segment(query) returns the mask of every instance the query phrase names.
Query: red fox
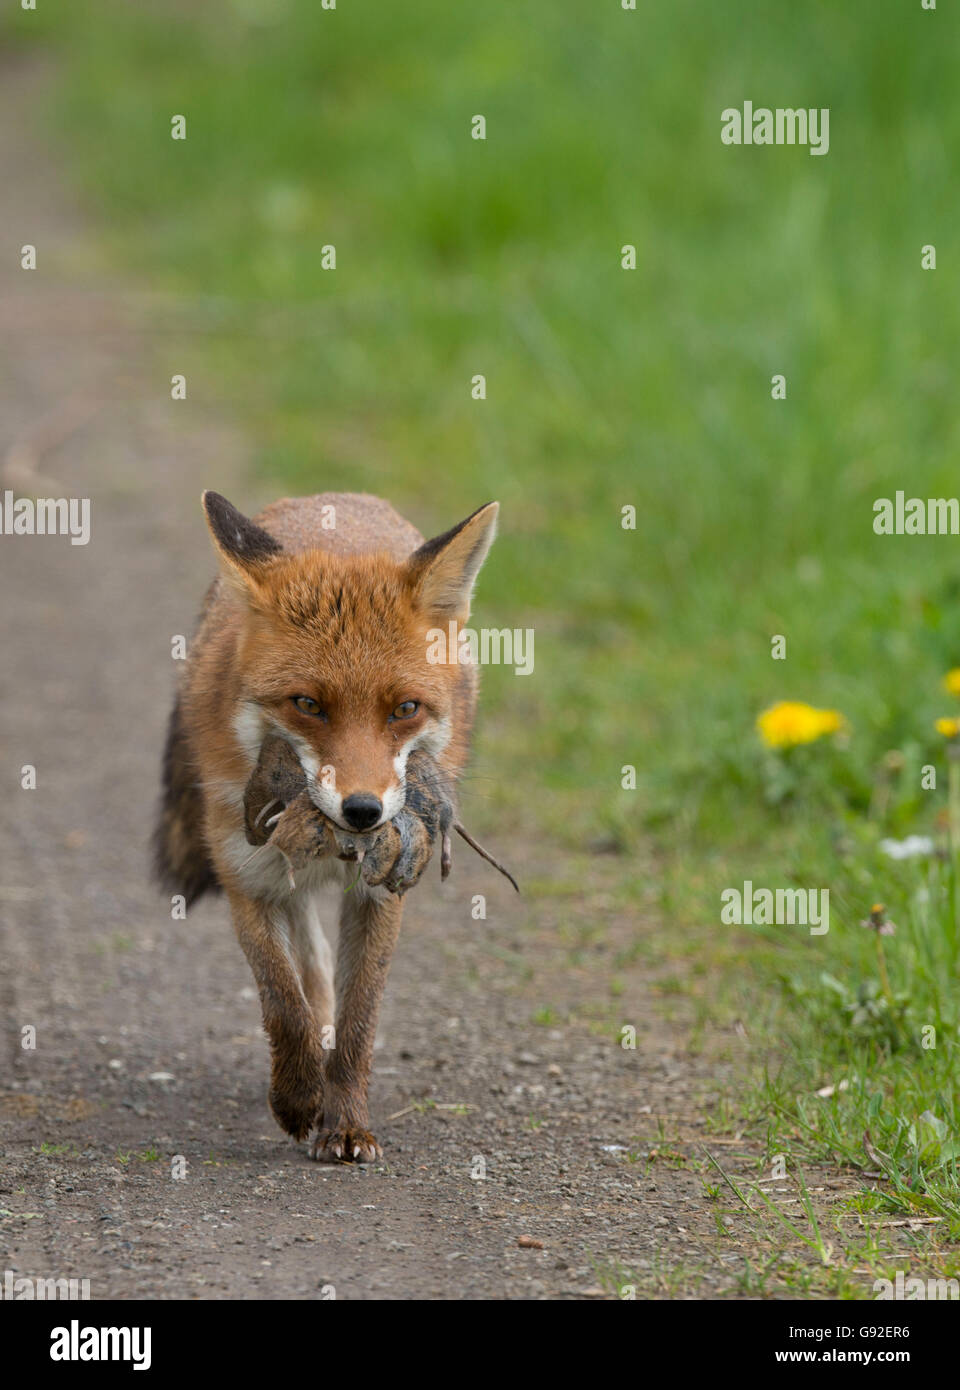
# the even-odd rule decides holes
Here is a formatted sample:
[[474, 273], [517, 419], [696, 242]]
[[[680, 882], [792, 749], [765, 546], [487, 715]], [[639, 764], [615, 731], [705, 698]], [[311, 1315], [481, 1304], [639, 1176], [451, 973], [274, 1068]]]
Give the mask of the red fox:
[[[217, 493], [205, 492], [202, 505], [221, 569], [207, 596], [169, 723], [164, 759], [162, 808], [155, 838], [156, 867], [165, 884], [191, 903], [207, 890], [224, 889], [235, 929], [259, 987], [265, 1029], [271, 1044], [270, 1108], [281, 1127], [300, 1141], [316, 1130], [310, 1155], [320, 1161], [373, 1162], [382, 1152], [368, 1127], [367, 1094], [378, 1014], [402, 913], [402, 892], [421, 872], [430, 853], [410, 861], [407, 834], [393, 834], [390, 863], [374, 871], [330, 857], [314, 859], [292, 884], [281, 854], [270, 842], [254, 853], [245, 828], [245, 795], [266, 739], [280, 737], [297, 756], [311, 804], [335, 827], [375, 837], [423, 812], [409, 792], [408, 758], [429, 756], [451, 786], [466, 763], [477, 695], [476, 667], [468, 663], [428, 661], [428, 630], [467, 622], [474, 582], [495, 535], [498, 503], [490, 503], [430, 542], [380, 498], [356, 494], [328, 494], [276, 502], [251, 521]], [[336, 970], [315, 906], [318, 887], [333, 879], [355, 887], [343, 894]]]

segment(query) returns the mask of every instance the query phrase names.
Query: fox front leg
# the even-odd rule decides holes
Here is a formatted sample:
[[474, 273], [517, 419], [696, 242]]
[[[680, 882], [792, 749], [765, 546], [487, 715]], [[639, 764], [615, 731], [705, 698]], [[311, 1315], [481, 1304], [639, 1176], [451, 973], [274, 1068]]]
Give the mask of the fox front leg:
[[237, 937], [255, 976], [261, 999], [264, 1029], [270, 1041], [271, 1063], [270, 1108], [280, 1127], [298, 1140], [305, 1139], [318, 1120], [324, 1105], [323, 1074], [325, 1060], [324, 1027], [332, 1021], [333, 1003], [332, 981], [323, 978], [322, 965], [318, 961], [309, 972], [299, 968], [290, 944], [293, 924], [285, 923], [285, 930], [278, 931], [277, 910], [252, 899], [228, 883], [227, 894]]
[[323, 1093], [323, 1109], [310, 1155], [319, 1162], [345, 1162], [372, 1163], [382, 1152], [369, 1127], [367, 1096], [378, 1017], [392, 955], [399, 935], [403, 905], [396, 897], [379, 900], [359, 891], [342, 897], [336, 975], [336, 1011], [335, 1046], [326, 1053]]

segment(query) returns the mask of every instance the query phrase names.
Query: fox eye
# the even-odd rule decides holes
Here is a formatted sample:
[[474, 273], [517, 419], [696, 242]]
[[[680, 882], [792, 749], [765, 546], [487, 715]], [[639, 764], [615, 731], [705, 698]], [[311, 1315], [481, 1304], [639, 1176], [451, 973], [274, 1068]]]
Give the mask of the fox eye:
[[298, 710], [307, 715], [316, 716], [320, 716], [323, 712], [318, 702], [309, 697], [300, 695], [302, 696], [290, 697]]
[[408, 700], [397, 706], [393, 712], [391, 718], [400, 720], [412, 718], [419, 711], [420, 705], [418, 701]]

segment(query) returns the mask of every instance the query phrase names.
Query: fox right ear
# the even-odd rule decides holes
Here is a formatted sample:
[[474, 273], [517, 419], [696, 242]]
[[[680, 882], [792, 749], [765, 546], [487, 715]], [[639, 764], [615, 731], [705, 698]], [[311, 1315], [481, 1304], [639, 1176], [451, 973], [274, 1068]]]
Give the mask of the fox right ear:
[[282, 546], [273, 536], [239, 512], [225, 497], [208, 489], [202, 495], [202, 503], [212, 540], [221, 562], [221, 570], [227, 581], [242, 592], [249, 592], [250, 581], [256, 581], [266, 563], [282, 552]]
[[447, 532], [426, 542], [407, 560], [408, 573], [421, 607], [436, 616], [464, 621], [469, 617], [471, 596], [476, 577], [495, 536], [499, 503], [491, 502], [481, 507], [465, 520]]

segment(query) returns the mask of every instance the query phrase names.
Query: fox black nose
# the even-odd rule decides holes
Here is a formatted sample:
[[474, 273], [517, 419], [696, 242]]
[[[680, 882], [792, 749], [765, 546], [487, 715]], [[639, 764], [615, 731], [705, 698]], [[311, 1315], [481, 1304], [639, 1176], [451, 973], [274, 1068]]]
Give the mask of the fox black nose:
[[376, 796], [366, 793], [358, 793], [349, 796], [343, 800], [342, 807], [344, 817], [350, 827], [362, 831], [370, 828], [375, 825], [382, 815], [382, 803]]

